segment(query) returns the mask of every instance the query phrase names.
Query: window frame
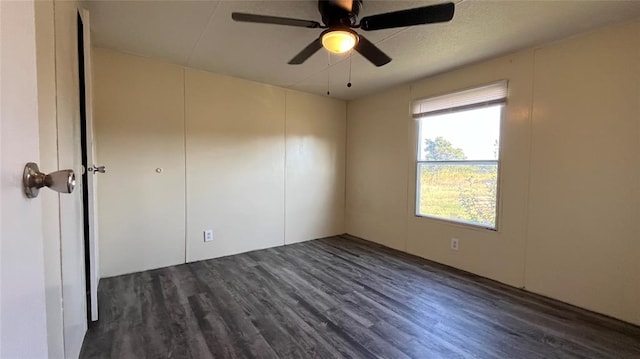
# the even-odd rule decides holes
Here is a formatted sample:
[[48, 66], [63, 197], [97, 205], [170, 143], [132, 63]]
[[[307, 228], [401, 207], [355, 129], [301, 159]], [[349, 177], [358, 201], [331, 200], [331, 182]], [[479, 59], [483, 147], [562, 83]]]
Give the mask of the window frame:
[[[415, 156], [415, 171], [414, 216], [418, 218], [423, 218], [478, 229], [482, 229], [496, 232], [500, 232], [501, 206], [502, 158], [503, 129], [507, 103], [507, 95], [503, 98], [498, 100], [483, 101], [473, 104], [458, 106], [431, 111], [427, 113], [413, 114], [413, 120], [417, 122], [417, 126]], [[420, 214], [421, 165], [428, 164], [466, 164], [476, 163], [480, 165], [484, 163], [496, 164], [496, 202], [495, 219], [493, 227], [482, 224], [432, 215], [424, 214]], [[423, 123], [422, 119], [432, 116], [484, 108], [493, 106], [500, 106], [498, 153], [497, 160], [450, 160], [444, 161], [420, 160], [421, 142], [421, 136]], [[464, 91], [458, 91], [449, 94], [454, 96], [456, 93]], [[505, 80], [505, 90], [508, 90], [507, 83]], [[479, 86], [474, 88], [479, 88], [484, 86]]]

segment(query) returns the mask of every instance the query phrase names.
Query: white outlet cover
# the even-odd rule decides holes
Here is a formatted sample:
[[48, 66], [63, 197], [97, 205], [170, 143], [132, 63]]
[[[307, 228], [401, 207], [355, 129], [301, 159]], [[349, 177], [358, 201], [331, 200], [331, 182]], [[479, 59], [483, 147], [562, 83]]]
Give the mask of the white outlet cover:
[[212, 241], [213, 239], [213, 230], [209, 229], [204, 231], [204, 240], [205, 242]]
[[451, 249], [454, 250], [458, 250], [459, 248], [459, 240], [455, 238], [452, 238], [451, 241]]

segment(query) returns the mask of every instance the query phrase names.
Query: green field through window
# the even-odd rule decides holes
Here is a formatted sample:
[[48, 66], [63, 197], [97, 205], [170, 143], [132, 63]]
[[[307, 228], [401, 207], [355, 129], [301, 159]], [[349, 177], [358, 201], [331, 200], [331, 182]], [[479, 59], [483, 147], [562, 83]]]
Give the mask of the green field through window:
[[424, 116], [419, 119], [419, 138], [417, 158], [417, 172], [416, 215], [436, 218], [471, 224], [493, 229], [497, 228], [497, 218], [500, 128], [502, 116], [503, 104], [498, 104]]
[[481, 225], [495, 228], [497, 193], [497, 180], [498, 170], [497, 163], [472, 164], [428, 164], [420, 163], [417, 170], [420, 175], [418, 183], [420, 205], [418, 209], [418, 215], [430, 216]]

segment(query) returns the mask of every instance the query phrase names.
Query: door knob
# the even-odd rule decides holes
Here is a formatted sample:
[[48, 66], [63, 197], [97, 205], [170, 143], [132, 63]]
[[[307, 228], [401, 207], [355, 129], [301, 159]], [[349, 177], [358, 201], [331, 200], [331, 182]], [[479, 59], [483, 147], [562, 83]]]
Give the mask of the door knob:
[[64, 193], [72, 193], [75, 187], [75, 175], [73, 170], [60, 170], [49, 174], [45, 174], [40, 171], [36, 163], [31, 162], [26, 164], [23, 174], [23, 184], [25, 195], [29, 198], [36, 198], [39, 193], [39, 189], [46, 186], [57, 192]]
[[87, 171], [95, 173], [105, 173], [106, 171], [106, 170], [105, 166], [95, 166], [95, 165], [88, 168]]

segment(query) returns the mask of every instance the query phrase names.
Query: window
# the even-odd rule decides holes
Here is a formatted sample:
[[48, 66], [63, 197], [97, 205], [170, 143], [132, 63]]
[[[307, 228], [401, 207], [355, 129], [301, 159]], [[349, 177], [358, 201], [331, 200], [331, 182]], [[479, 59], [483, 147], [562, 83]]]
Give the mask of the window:
[[414, 102], [413, 117], [419, 121], [417, 157], [416, 215], [464, 223], [497, 230], [498, 181], [500, 160], [500, 131], [504, 106], [506, 102], [507, 82], [503, 81], [491, 85]]

